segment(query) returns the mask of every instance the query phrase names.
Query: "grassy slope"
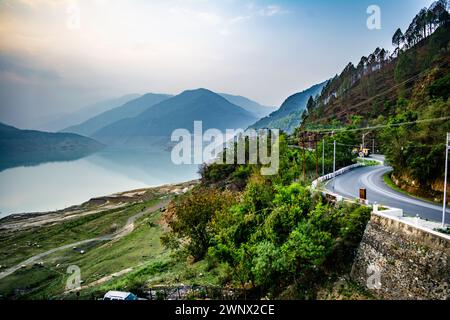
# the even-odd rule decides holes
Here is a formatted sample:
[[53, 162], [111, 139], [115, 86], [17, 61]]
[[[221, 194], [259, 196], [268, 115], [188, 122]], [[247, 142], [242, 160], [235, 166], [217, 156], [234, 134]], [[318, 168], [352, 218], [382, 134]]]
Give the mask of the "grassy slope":
[[124, 225], [129, 217], [138, 212], [147, 206], [155, 203], [153, 201], [142, 204], [137, 204], [131, 205], [125, 208], [115, 209], [90, 215], [58, 224], [29, 229], [24, 231], [5, 234], [0, 234], [0, 249], [1, 265], [4, 267], [9, 267], [21, 262], [30, 257], [50, 249], [79, 241], [113, 233]]
[[[119, 271], [126, 267], [134, 266], [137, 260], [142, 260], [143, 256], [148, 255], [154, 245], [157, 254], [159, 249], [159, 239], [152, 242], [147, 239], [139, 239], [139, 235], [146, 234], [152, 239], [155, 235], [151, 233], [142, 231], [143, 226], [139, 226], [136, 231], [118, 241], [92, 243], [79, 247], [77, 251], [71, 250], [66, 250], [52, 254], [44, 259], [44, 267], [32, 266], [27, 267], [0, 281], [0, 294], [7, 296], [13, 293], [14, 289], [24, 289], [29, 292], [24, 297], [37, 298], [43, 298], [64, 291], [64, 280], [67, 276], [65, 272], [69, 265], [78, 265], [82, 270], [82, 279], [86, 281], [96, 280], [96, 276]], [[154, 199], [141, 204], [132, 204], [127, 208], [80, 218], [73, 221], [41, 229], [37, 232], [33, 230], [24, 233], [20, 232], [12, 239], [8, 239], [8, 243], [21, 243], [11, 251], [7, 243], [1, 242], [1, 250], [3, 254], [7, 254], [11, 262], [16, 261], [61, 245], [110, 233], [115, 231], [125, 224], [128, 218], [147, 207], [156, 203]], [[43, 244], [40, 248], [30, 247], [25, 244], [31, 240]], [[78, 250], [85, 250], [87, 254], [81, 255]], [[141, 243], [141, 248], [135, 245], [136, 240]], [[148, 249], [143, 248], [144, 244]], [[28, 249], [24, 253], [23, 249]]]
[[[110, 275], [130, 268], [134, 270], [121, 276], [82, 290], [81, 297], [85, 298], [102, 297], [106, 291], [113, 289], [138, 291], [147, 283], [153, 285], [163, 283], [167, 285], [178, 283], [209, 285], [217, 285], [223, 268], [212, 268], [204, 261], [190, 265], [183, 259], [172, 257], [169, 251], [161, 245], [160, 240], [163, 230], [158, 223], [161, 213], [157, 211], [145, 215], [135, 222], [135, 228], [133, 232], [119, 240], [100, 243], [93, 243], [79, 247], [77, 251], [67, 250], [55, 253], [43, 259], [44, 267], [32, 266], [22, 269], [0, 281], [0, 295], [9, 298], [33, 299], [74, 298], [75, 294], [64, 294], [66, 281], [69, 275], [65, 272], [70, 265], [77, 265], [81, 270], [81, 276], [84, 286]], [[89, 238], [110, 230], [111, 222], [118, 217], [118, 213], [110, 213], [103, 216], [94, 215], [88, 219], [80, 218], [70, 224], [77, 225], [77, 229], [68, 230], [66, 224], [57, 225], [36, 233], [31, 232], [19, 233], [15, 239], [25, 243], [32, 238], [34, 242], [37, 238], [50, 249], [52, 243], [59, 243], [67, 234], [71, 235], [69, 243], [76, 239]], [[153, 205], [155, 201], [151, 201], [140, 205], [132, 205], [126, 209], [127, 214], [120, 217], [122, 226], [128, 217], [144, 207]], [[29, 256], [38, 252], [34, 246], [25, 253], [19, 255], [20, 250], [9, 253], [10, 261], [19, 260], [24, 256]], [[2, 242], [1, 247], [3, 252], [7, 252], [7, 248]], [[80, 254], [78, 250], [86, 250], [85, 254]], [[44, 247], [40, 247], [39, 252], [45, 251]]]

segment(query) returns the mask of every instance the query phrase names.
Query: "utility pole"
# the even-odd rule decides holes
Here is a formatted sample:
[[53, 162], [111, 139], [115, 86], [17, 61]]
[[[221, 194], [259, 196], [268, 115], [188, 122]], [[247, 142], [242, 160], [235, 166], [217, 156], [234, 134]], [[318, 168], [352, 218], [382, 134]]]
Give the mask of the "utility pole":
[[363, 161], [364, 164], [365, 156], [365, 137], [371, 132], [368, 132], [362, 135], [362, 151], [363, 157], [362, 155]]
[[305, 181], [306, 177], [306, 159], [305, 142], [305, 138], [304, 134], [305, 134], [303, 131], [302, 139], [303, 155], [303, 170], [302, 168], [303, 174], [303, 178]]
[[445, 228], [445, 217], [446, 213], [447, 197], [447, 184], [448, 164], [448, 152], [450, 148], [450, 133], [447, 133], [446, 149], [445, 166], [444, 188], [443, 208], [442, 219], [442, 228]]
[[325, 155], [325, 139], [323, 139], [322, 150], [322, 175], [325, 175], [325, 165], [324, 161]]
[[372, 149], [372, 154], [375, 154], [375, 139], [372, 140], [373, 144]]
[[362, 156], [363, 162], [364, 164], [365, 156], [365, 138], [366, 134], [363, 134], [362, 137]]
[[318, 141], [316, 137], [314, 137], [315, 146], [316, 156], [315, 155], [316, 159], [316, 175], [318, 179], [320, 175], [319, 174], [319, 163], [318, 154], [319, 156], [318, 149]]
[[336, 140], [334, 140], [334, 149], [333, 164], [333, 173], [337, 172], [336, 171]]

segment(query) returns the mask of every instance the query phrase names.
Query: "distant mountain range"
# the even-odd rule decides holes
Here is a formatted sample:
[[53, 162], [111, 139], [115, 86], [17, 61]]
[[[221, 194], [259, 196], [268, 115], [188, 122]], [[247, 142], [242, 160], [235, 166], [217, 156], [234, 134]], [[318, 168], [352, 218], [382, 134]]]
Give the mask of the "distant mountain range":
[[75, 133], [86, 136], [90, 136], [104, 127], [124, 119], [137, 116], [141, 113], [153, 106], [172, 97], [171, 95], [149, 93], [128, 102], [122, 105], [102, 113], [87, 120], [77, 125], [66, 128], [60, 131]]
[[[124, 119], [136, 117], [153, 106], [161, 102], [173, 97], [172, 95], [148, 93], [135, 99], [128, 101], [124, 104], [108, 110], [75, 125], [62, 129], [61, 132], [66, 132], [75, 133], [89, 137], [101, 129], [109, 125]], [[273, 112], [276, 108], [264, 106], [250, 99], [240, 96], [222, 93], [218, 94], [229, 102], [244, 109], [253, 115], [257, 119], [261, 118]]]
[[0, 162], [0, 169], [20, 165], [33, 165], [43, 162], [78, 159], [100, 149], [105, 145], [134, 147], [151, 146], [167, 146], [173, 131], [179, 128], [186, 129], [193, 133], [193, 126], [195, 121], [202, 121], [204, 131], [211, 128], [220, 130], [246, 128], [275, 109], [274, 107], [267, 107], [249, 99], [241, 96], [227, 94], [218, 94], [206, 89], [199, 89], [185, 91], [175, 96], [164, 94], [149, 93], [141, 96], [135, 95], [129, 95], [101, 102], [74, 113], [67, 118], [62, 118], [50, 125], [55, 128], [82, 119], [80, 123], [63, 128], [59, 133], [52, 133], [30, 130], [22, 130], [0, 123], [0, 152], [4, 155]]
[[62, 161], [78, 159], [90, 154], [103, 148], [104, 145], [92, 139], [75, 134], [69, 133], [53, 133], [31, 130], [22, 130], [0, 123], [0, 158], [0, 170], [21, 165], [36, 165], [43, 162], [54, 161]]
[[[202, 121], [204, 131], [211, 128], [222, 130], [252, 127], [257, 128], [278, 128], [288, 131], [297, 126], [310, 96], [314, 96], [320, 93], [325, 83], [322, 83], [289, 97], [277, 111], [272, 107], [264, 106], [245, 97], [223, 93], [218, 94], [207, 89], [187, 90], [178, 95], [148, 93], [142, 96], [130, 95], [101, 102], [76, 112], [68, 119], [62, 119], [54, 126], [83, 119], [79, 124], [69, 126], [54, 134], [39, 131], [23, 130], [1, 124], [0, 137], [0, 151], [10, 156], [5, 162], [23, 162], [24, 155], [28, 155], [31, 162], [35, 163], [45, 159], [67, 159], [84, 155], [101, 148], [102, 144], [114, 146], [140, 147], [144, 146], [167, 145], [174, 130], [181, 128], [193, 132], [194, 121]], [[85, 119], [89, 114], [93, 116]]]
[[44, 124], [38, 126], [38, 129], [43, 131], [56, 132], [64, 129], [65, 128], [79, 124], [87, 120], [113, 108], [118, 107], [126, 103], [139, 97], [139, 94], [129, 94], [120, 97], [106, 100], [84, 107], [77, 111], [67, 114], [62, 115], [51, 121]]
[[250, 127], [255, 129], [270, 128], [275, 128], [283, 130], [291, 134], [299, 125], [301, 121], [301, 117], [306, 108], [307, 103], [310, 97], [315, 97], [320, 94], [323, 88], [328, 81], [315, 85], [308, 89], [293, 95], [287, 98], [279, 109], [268, 116], [260, 120]]
[[212, 128], [216, 128], [220, 130], [241, 128], [245, 128], [257, 120], [256, 116], [243, 108], [232, 103], [220, 95], [206, 89], [188, 90], [187, 91], [152, 106], [140, 114], [134, 117], [121, 120], [106, 126], [91, 135], [95, 139], [109, 145], [115, 145], [140, 146], [149, 144], [164, 144], [168, 142], [173, 131], [179, 128], [183, 128], [193, 132], [193, 127], [194, 121], [202, 120], [203, 124], [203, 131]]
[[218, 93], [223, 97], [233, 104], [241, 107], [253, 114], [257, 118], [262, 118], [268, 115], [276, 110], [278, 108], [271, 106], [264, 106], [254, 101], [242, 96], [234, 95], [223, 93]]

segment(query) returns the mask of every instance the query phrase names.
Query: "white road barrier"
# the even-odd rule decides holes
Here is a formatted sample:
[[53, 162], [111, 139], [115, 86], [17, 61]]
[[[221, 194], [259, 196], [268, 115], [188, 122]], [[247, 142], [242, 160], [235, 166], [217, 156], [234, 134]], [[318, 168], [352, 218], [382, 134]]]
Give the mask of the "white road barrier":
[[[384, 205], [380, 211], [380, 205], [373, 203], [373, 214], [379, 215], [388, 218], [405, 223], [412, 226], [419, 228], [425, 231], [435, 233], [450, 240], [450, 236], [434, 231], [440, 228], [440, 224], [432, 221], [424, 220], [418, 217], [405, 217], [402, 209], [385, 206]], [[356, 163], [321, 177], [313, 181], [311, 187], [312, 190], [319, 191], [326, 196], [333, 198], [338, 202], [344, 201], [355, 202], [369, 206], [371, 204], [367, 201], [358, 201], [354, 199], [349, 199], [340, 195], [331, 192], [325, 189], [318, 190], [319, 185], [324, 182], [344, 174], [353, 169], [364, 166], [362, 163]]]
[[340, 169], [335, 172], [328, 174], [324, 176], [320, 177], [312, 182], [312, 189], [315, 190], [316, 190], [319, 184], [332, 179], [345, 173], [353, 169], [364, 166], [362, 163], [357, 163]]

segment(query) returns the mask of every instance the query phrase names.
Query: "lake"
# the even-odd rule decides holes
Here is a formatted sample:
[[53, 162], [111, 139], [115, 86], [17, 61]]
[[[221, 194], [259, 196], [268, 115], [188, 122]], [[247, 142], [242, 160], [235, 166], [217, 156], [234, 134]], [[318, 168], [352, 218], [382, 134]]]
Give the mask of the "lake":
[[7, 169], [0, 172], [0, 218], [4, 217], [13, 213], [38, 212], [57, 210], [85, 202], [92, 198], [130, 190], [186, 181], [198, 178], [198, 165], [182, 165], [178, 166], [172, 163], [170, 152], [155, 150], [132, 150], [106, 149], [99, 152], [78, 160], [70, 161], [45, 163], [34, 166], [24, 166]]

